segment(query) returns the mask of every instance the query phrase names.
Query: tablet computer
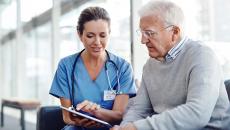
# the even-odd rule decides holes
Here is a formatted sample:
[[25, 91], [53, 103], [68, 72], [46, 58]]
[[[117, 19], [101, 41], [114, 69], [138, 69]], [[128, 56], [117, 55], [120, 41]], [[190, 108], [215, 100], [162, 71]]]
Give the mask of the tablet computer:
[[95, 121], [109, 128], [113, 127], [112, 126], [112, 125], [107, 122], [104, 121], [91, 116], [85, 114], [78, 111], [74, 110], [70, 107], [69, 108], [62, 106], [59, 107], [67, 111], [77, 115], [88, 119], [91, 120]]

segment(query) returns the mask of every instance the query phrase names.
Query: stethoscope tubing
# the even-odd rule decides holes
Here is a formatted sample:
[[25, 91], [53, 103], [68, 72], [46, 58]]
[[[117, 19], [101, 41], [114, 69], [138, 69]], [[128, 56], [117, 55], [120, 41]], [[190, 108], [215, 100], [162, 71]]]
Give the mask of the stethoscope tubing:
[[[111, 60], [109, 54], [107, 50], [105, 50], [108, 57], [108, 61], [107, 59], [105, 63], [105, 68], [107, 80], [109, 85], [110, 90], [113, 90], [110, 78], [109, 79], [109, 74], [108, 70], [109, 72], [107, 65], [107, 63], [110, 63], [108, 62], [112, 63], [116, 70], [117, 84], [117, 88], [115, 92], [114, 90], [115, 94], [116, 94], [120, 92], [120, 84], [119, 75], [119, 71], [118, 67], [115, 63], [115, 62]], [[75, 77], [74, 73], [76, 68], [76, 64], [78, 60], [81, 55], [81, 53], [86, 49], [84, 49], [80, 51], [77, 55], [74, 62], [72, 71], [71, 75], [72, 91], [69, 89], [70, 93], [71, 98], [72, 97], [71, 101], [72, 105], [73, 108], [74, 106], [74, 85]]]

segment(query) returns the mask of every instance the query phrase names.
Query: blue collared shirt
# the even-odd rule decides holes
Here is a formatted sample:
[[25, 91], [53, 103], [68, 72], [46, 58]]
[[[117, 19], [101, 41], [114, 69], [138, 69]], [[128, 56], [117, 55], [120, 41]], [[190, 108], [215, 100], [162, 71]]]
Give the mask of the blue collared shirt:
[[184, 45], [184, 44], [187, 39], [186, 37], [185, 37], [181, 39], [181, 41], [172, 48], [171, 48], [165, 57], [165, 62], [170, 62], [176, 58], [179, 53], [182, 49]]

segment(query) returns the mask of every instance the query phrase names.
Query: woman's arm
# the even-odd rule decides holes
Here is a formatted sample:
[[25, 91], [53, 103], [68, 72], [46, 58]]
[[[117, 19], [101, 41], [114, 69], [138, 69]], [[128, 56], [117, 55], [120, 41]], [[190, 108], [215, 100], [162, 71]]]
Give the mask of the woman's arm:
[[[68, 111], [62, 110], [63, 120], [65, 123], [66, 124], [72, 124], [73, 126], [74, 123], [71, 119], [70, 115]], [[69, 107], [71, 106], [71, 101], [68, 99], [60, 98], [61, 105], [68, 108]]]
[[117, 95], [114, 102], [113, 109], [111, 110], [101, 108], [96, 111], [95, 112], [95, 116], [98, 118], [111, 123], [114, 124], [120, 123], [121, 120], [127, 106], [129, 98], [129, 95], [125, 94], [121, 94], [123, 95]]

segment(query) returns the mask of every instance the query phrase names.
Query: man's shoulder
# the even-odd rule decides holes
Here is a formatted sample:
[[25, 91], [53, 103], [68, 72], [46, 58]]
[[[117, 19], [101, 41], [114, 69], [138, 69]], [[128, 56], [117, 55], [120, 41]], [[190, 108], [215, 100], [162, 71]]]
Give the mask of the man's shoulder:
[[218, 58], [216, 54], [212, 48], [207, 45], [207, 43], [200, 41], [192, 41], [191, 39], [190, 43], [186, 44], [185, 50], [183, 51], [183, 55], [181, 56], [181, 60], [183, 60], [185, 64], [189, 64], [190, 66], [199, 64], [203, 64], [216, 63], [218, 62]]
[[196, 40], [188, 39], [186, 44], [184, 45], [186, 45], [186, 49], [197, 50], [205, 50], [203, 49], [207, 50], [211, 50], [209, 46], [207, 46], [206, 42], [197, 40], [196, 42]]
[[214, 52], [205, 42], [201, 41], [197, 41], [189, 39], [185, 45], [184, 51], [185, 55], [183, 56], [186, 56], [186, 54], [190, 56], [189, 57], [193, 56], [206, 55], [206, 54], [210, 56], [215, 54], [214, 53]]

